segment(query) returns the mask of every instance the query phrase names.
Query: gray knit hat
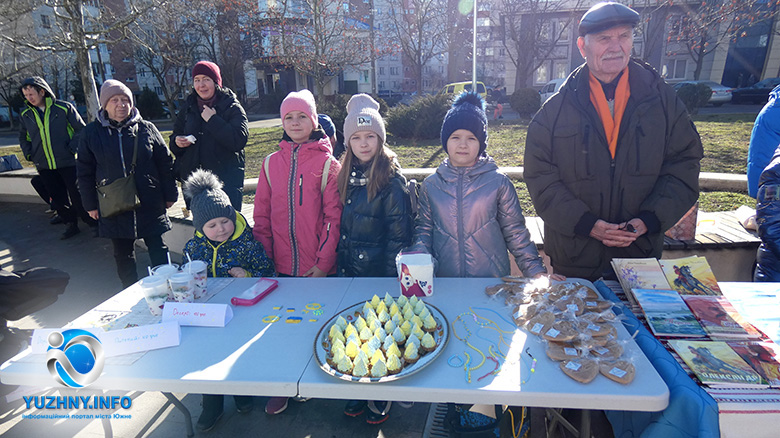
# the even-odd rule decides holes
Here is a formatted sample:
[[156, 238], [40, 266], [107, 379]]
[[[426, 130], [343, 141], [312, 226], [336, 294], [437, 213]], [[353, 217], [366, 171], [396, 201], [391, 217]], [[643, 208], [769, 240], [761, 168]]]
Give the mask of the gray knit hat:
[[184, 196], [190, 199], [190, 207], [193, 217], [193, 225], [197, 231], [203, 233], [203, 226], [209, 221], [215, 218], [224, 217], [228, 217], [235, 225], [236, 217], [236, 211], [232, 206], [228, 195], [222, 190], [223, 184], [216, 175], [207, 170], [197, 169], [186, 179], [183, 189]]
[[371, 96], [361, 93], [352, 96], [347, 104], [347, 115], [344, 122], [344, 131], [345, 144], [348, 144], [349, 139], [355, 132], [367, 130], [376, 133], [381, 139], [380, 145], [385, 144], [386, 132], [385, 124], [379, 112], [380, 105]]
[[133, 105], [133, 96], [131, 90], [123, 83], [117, 80], [109, 79], [104, 82], [100, 89], [99, 98], [101, 108], [105, 109], [106, 106], [111, 97], [119, 94], [123, 94], [127, 96], [130, 102], [131, 108]]

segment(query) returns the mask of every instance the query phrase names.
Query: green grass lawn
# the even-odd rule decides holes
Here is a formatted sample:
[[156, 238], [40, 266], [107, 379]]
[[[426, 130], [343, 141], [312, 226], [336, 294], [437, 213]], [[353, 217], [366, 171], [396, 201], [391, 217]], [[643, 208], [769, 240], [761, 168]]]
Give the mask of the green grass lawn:
[[[701, 165], [703, 172], [732, 173], [745, 174], [749, 140], [755, 116], [749, 114], [695, 115], [694, 120], [703, 142], [704, 156]], [[489, 142], [488, 151], [500, 166], [522, 166], [528, 121], [523, 120], [491, 122], [489, 129]], [[438, 139], [424, 140], [400, 139], [388, 134], [387, 143], [398, 155], [401, 165], [406, 168], [419, 168], [436, 167], [446, 157]], [[251, 129], [246, 151], [246, 178], [258, 177], [264, 156], [276, 150], [282, 135], [282, 128], [271, 128]], [[718, 211], [733, 210], [742, 205], [754, 206], [755, 201], [744, 193], [714, 192], [703, 192], [700, 196], [700, 208], [705, 211]], [[515, 182], [524, 212], [527, 216], [536, 216], [524, 183]], [[16, 154], [24, 165], [30, 167], [31, 163], [24, 161], [19, 147], [1, 147], [0, 155]], [[244, 202], [250, 202], [254, 194], [247, 194]], [[165, 131], [162, 136], [167, 139], [171, 132]]]

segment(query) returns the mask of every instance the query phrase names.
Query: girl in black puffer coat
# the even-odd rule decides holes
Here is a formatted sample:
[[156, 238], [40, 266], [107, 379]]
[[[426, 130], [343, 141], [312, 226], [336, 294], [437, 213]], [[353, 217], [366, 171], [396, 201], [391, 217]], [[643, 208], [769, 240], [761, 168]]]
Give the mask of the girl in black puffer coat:
[[[395, 277], [397, 273], [395, 262], [396, 255], [411, 244], [413, 233], [413, 221], [410, 195], [394, 153], [385, 146], [385, 124], [379, 112], [379, 104], [366, 94], [357, 94], [352, 97], [346, 106], [348, 114], [344, 123], [345, 149], [338, 181], [339, 192], [343, 206], [337, 255], [338, 275], [344, 277]], [[387, 420], [391, 402], [356, 400], [349, 402], [344, 410], [346, 415], [355, 417], [368, 410], [366, 421], [370, 424], [379, 424]]]
[[342, 162], [342, 169], [338, 179], [339, 193], [344, 206], [341, 218], [340, 237], [337, 252], [338, 275], [350, 277], [383, 277], [396, 276], [395, 258], [400, 251], [410, 245], [413, 232], [413, 222], [410, 197], [394, 153], [385, 146], [385, 130], [384, 123], [378, 111], [379, 105], [367, 95], [359, 94], [352, 97], [347, 106], [348, 114], [344, 126], [346, 149]]
[[760, 282], [780, 282], [780, 146], [774, 152], [773, 159], [760, 175], [757, 197], [756, 221], [759, 235], [762, 241], [757, 254], [757, 265], [753, 281]]

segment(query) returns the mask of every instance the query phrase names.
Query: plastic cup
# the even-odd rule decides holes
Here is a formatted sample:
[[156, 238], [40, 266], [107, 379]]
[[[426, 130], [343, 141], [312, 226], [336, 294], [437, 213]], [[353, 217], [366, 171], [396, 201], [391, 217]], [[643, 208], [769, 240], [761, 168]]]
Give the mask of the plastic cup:
[[[152, 268], [152, 274], [156, 276], [161, 276], [167, 280], [170, 276], [179, 272], [179, 266], [176, 264], [162, 264], [164, 265], [159, 265]], [[174, 296], [172, 291], [169, 287], [168, 296], [168, 301], [174, 301]]]
[[169, 288], [165, 277], [152, 275], [143, 278], [140, 282], [140, 287], [143, 293], [152, 315], [157, 316], [162, 314], [164, 304], [167, 301]]
[[190, 303], [194, 302], [195, 294], [195, 280], [193, 274], [185, 272], [180, 272], [170, 276], [168, 282], [173, 293], [175, 301], [178, 302]]
[[206, 262], [199, 260], [195, 260], [182, 266], [182, 272], [193, 273], [195, 280], [195, 299], [200, 299], [205, 295], [207, 286], [207, 272], [208, 266]]

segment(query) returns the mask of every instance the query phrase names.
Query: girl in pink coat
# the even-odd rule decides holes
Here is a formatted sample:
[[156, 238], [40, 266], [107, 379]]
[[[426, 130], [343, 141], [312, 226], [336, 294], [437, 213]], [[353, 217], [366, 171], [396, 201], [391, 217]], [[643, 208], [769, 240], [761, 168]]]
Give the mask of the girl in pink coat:
[[338, 194], [337, 181], [340, 165], [333, 157], [330, 143], [325, 133], [318, 125], [317, 113], [314, 98], [310, 91], [304, 89], [299, 92], [291, 92], [282, 102], [280, 111], [284, 130], [284, 135], [278, 150], [266, 157], [259, 175], [254, 207], [254, 236], [264, 247], [273, 260], [280, 275], [321, 277], [335, 273], [336, 250], [342, 209]]
[[[284, 131], [283, 139], [279, 144], [279, 150], [266, 157], [259, 175], [254, 205], [254, 222], [253, 233], [256, 240], [260, 242], [274, 262], [280, 276], [324, 277], [335, 273], [336, 255], [342, 209], [337, 186], [337, 178], [341, 165], [332, 155], [332, 148], [326, 134], [319, 125], [314, 97], [309, 90], [304, 89], [299, 92], [292, 92], [283, 100], [280, 110]], [[268, 401], [265, 409], [266, 413], [273, 415], [283, 412], [287, 406], [287, 397], [273, 397]]]

